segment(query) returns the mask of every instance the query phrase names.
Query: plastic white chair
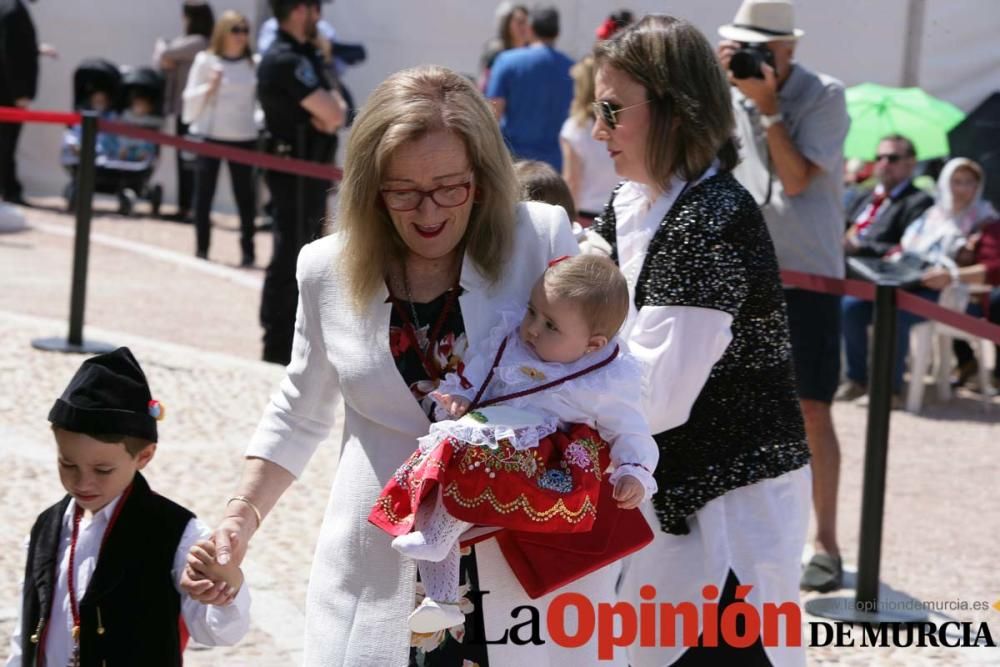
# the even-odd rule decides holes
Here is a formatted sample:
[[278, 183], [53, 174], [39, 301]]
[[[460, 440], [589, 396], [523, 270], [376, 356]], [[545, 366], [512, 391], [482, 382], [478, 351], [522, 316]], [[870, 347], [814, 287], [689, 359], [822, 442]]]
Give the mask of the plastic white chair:
[[[991, 403], [990, 379], [986, 361], [990, 345], [989, 341], [938, 322], [926, 321], [910, 327], [910, 376], [905, 407], [908, 412], [917, 413], [921, 410], [926, 376], [932, 365], [935, 347], [937, 351], [937, 360], [934, 377], [939, 399], [943, 401], [949, 400], [952, 395], [950, 373], [953, 339], [965, 340], [978, 349], [980, 387], [984, 410], [988, 410]], [[963, 285], [955, 285], [942, 291], [938, 304], [953, 310], [964, 312], [969, 301], [969, 290]]]

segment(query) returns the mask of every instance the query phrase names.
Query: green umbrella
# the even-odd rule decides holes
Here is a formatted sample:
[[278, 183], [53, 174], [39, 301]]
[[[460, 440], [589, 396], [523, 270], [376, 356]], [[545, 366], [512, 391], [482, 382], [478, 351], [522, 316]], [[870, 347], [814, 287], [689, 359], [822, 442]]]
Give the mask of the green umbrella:
[[911, 140], [916, 148], [917, 158], [921, 160], [949, 155], [947, 132], [964, 119], [965, 114], [952, 104], [935, 98], [918, 88], [892, 88], [870, 83], [864, 83], [847, 89], [846, 94], [847, 108], [851, 121], [850, 129], [845, 141], [844, 150], [846, 157], [867, 160], [874, 159], [880, 139], [889, 134], [900, 134]]

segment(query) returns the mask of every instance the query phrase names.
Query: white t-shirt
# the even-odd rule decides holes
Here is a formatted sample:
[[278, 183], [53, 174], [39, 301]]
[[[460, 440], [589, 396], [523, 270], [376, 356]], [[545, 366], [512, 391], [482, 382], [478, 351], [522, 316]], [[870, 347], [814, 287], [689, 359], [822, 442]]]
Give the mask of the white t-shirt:
[[[256, 77], [255, 66], [250, 59], [228, 60], [208, 51], [202, 51], [195, 57], [183, 95], [183, 120], [190, 125], [190, 133], [213, 139], [228, 141], [247, 141], [256, 139], [258, 133], [254, 118], [254, 111], [256, 100]], [[213, 95], [207, 94], [213, 71], [218, 68], [222, 70], [222, 79], [218, 88]]]
[[576, 205], [580, 210], [599, 214], [604, 208], [615, 185], [621, 180], [615, 172], [613, 160], [610, 156], [604, 143], [593, 138], [588, 126], [579, 124], [571, 117], [564, 122], [560, 132], [560, 138], [565, 140], [579, 157], [582, 167], [580, 175], [580, 188]]

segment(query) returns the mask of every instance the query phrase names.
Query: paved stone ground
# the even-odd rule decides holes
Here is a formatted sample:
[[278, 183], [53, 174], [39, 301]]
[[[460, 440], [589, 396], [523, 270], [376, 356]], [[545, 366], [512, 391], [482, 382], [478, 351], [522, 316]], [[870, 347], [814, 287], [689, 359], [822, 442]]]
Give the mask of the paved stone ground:
[[[102, 214], [95, 218], [87, 308], [86, 338], [130, 345], [143, 363], [156, 394], [167, 405], [169, 416], [162, 424], [161, 446], [148, 474], [153, 486], [214, 523], [239, 474], [241, 453], [282, 370], [260, 362], [257, 316], [261, 270], [237, 270], [238, 246], [234, 220], [220, 216], [211, 255], [219, 264], [194, 260], [192, 227], [148, 219]], [[930, 403], [922, 416], [893, 412], [882, 556], [883, 595], [887, 599], [994, 603], [1000, 599], [1000, 577], [996, 564], [1000, 516], [996, 503], [997, 460], [1000, 455], [1000, 399], [994, 399], [991, 413], [984, 413], [975, 395], [964, 392], [948, 404]], [[0, 641], [6, 642], [14, 626], [23, 561], [23, 539], [36, 513], [62, 496], [45, 418], [51, 402], [80, 363], [80, 357], [35, 351], [28, 343], [35, 337], [66, 334], [72, 248], [71, 219], [57, 210], [29, 209], [30, 231], [0, 237], [0, 452], [6, 468], [0, 488]], [[252, 632], [239, 647], [220, 649], [191, 648], [186, 657], [187, 665], [290, 665], [300, 658], [302, 614], [312, 552], [335, 466], [339, 436], [335, 432], [315, 457], [302, 480], [287, 493], [253, 544], [246, 566], [254, 600]], [[852, 572], [856, 562], [866, 411], [855, 405], [837, 405], [834, 411], [843, 450], [840, 532], [847, 565]], [[1000, 664], [997, 648], [809, 648], [812, 665], [945, 665]], [[1000, 611], [946, 611], [949, 619], [989, 623], [995, 639], [1000, 640]], [[258, 234], [258, 264], [264, 266], [269, 252], [269, 233]]]

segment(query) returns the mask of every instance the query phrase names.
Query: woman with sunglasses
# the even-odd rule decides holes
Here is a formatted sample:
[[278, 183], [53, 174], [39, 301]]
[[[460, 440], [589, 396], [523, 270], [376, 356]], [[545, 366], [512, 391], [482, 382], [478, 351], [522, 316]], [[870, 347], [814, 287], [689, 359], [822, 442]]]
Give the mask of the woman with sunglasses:
[[[661, 455], [656, 474], [659, 489], [644, 509], [656, 535], [653, 543], [627, 560], [620, 596], [634, 605], [649, 604], [647, 585], [655, 587], [655, 601], [713, 601], [721, 612], [738, 598], [737, 585], [753, 586], [748, 603], [798, 601], [799, 567], [810, 510], [809, 452], [794, 387], [785, 305], [773, 246], [755, 201], [730, 173], [737, 160], [729, 85], [707, 39], [687, 21], [660, 15], [647, 17], [594, 48], [597, 63], [594, 137], [605, 142], [623, 183], [614, 190], [603, 214], [588, 233], [586, 247], [608, 251], [626, 276], [633, 302], [626, 335], [631, 351], [649, 365], [644, 408]], [[680, 638], [671, 646], [629, 647], [632, 666], [805, 664], [804, 649], [786, 647], [783, 627], [776, 647], [763, 647], [760, 637], [745, 650], [729, 646], [721, 634], [717, 646], [686, 649]]]
[[[256, 72], [249, 37], [249, 22], [243, 15], [231, 10], [223, 13], [215, 25], [209, 46], [195, 58], [183, 96], [183, 120], [190, 125], [191, 133], [210, 143], [246, 149], [255, 149], [258, 132], [254, 117], [256, 98]], [[251, 166], [227, 160], [232, 188], [240, 219], [241, 267], [253, 266], [255, 259], [254, 243], [256, 200]], [[196, 255], [204, 260], [208, 258], [211, 230], [211, 213], [221, 159], [202, 155], [197, 158], [194, 199], [196, 234]]]
[[[414, 562], [390, 548], [391, 538], [366, 520], [383, 486], [410, 455], [417, 438], [426, 434], [433, 419], [433, 392], [447, 373], [462, 370], [468, 348], [486, 341], [504, 303], [527, 304], [533, 283], [553, 258], [578, 252], [564, 209], [536, 202], [518, 203], [519, 190], [511, 159], [489, 105], [469, 80], [448, 69], [428, 66], [401, 71], [377, 86], [354, 124], [347, 147], [334, 233], [304, 247], [298, 261], [299, 304], [289, 373], [272, 399], [247, 450], [243, 479], [214, 535], [217, 551], [240, 562], [258, 526], [331, 430], [342, 397], [344, 418], [340, 458], [310, 577], [306, 611], [305, 664], [311, 665], [534, 666], [579, 665], [579, 654], [596, 655], [596, 639], [581, 649], [561, 648], [543, 633], [544, 643], [492, 642], [518, 622], [511, 615], [528, 604], [543, 610], [555, 592], [532, 602], [518, 583], [493, 540], [480, 543], [460, 559], [459, 606], [467, 621], [442, 632], [409, 635], [406, 619], [423, 597]], [[613, 602], [618, 571], [607, 567], [573, 583], [572, 589], [594, 599]]]

